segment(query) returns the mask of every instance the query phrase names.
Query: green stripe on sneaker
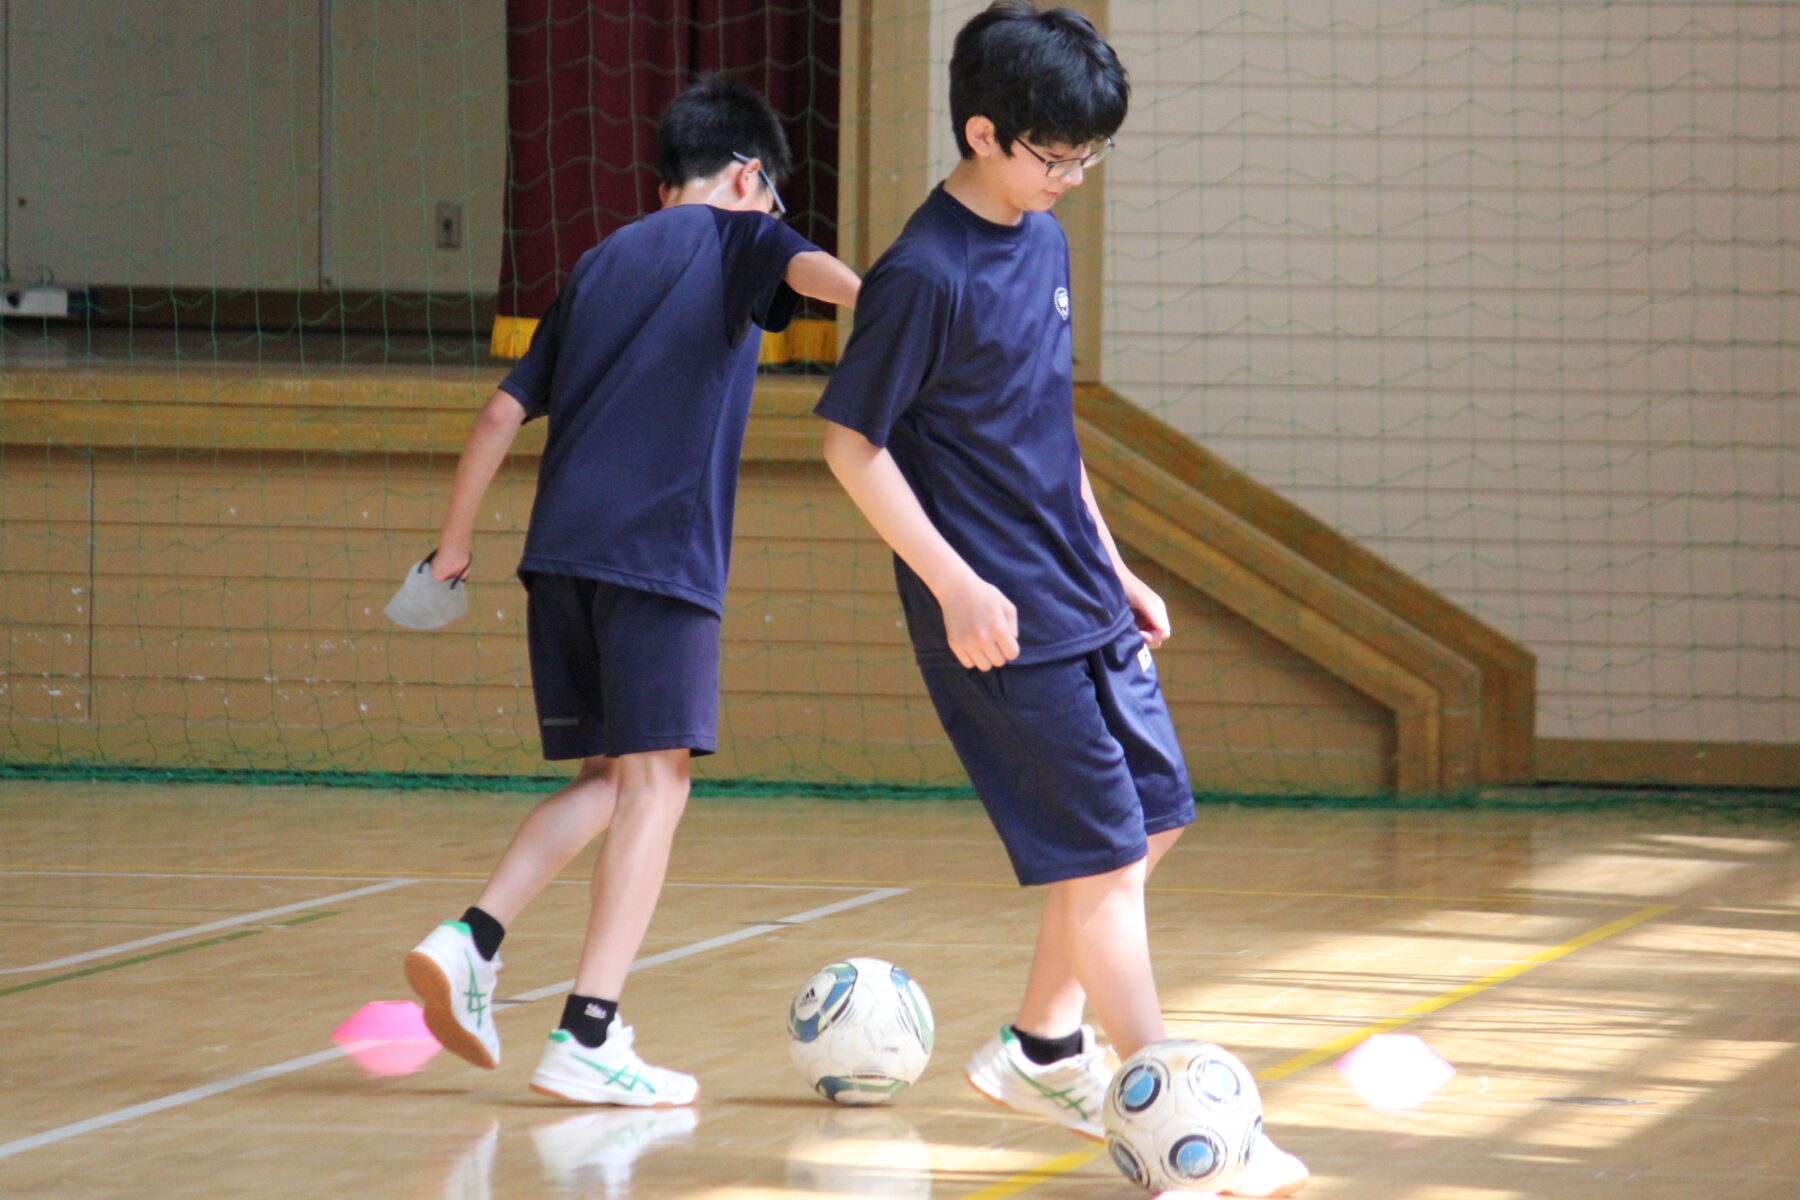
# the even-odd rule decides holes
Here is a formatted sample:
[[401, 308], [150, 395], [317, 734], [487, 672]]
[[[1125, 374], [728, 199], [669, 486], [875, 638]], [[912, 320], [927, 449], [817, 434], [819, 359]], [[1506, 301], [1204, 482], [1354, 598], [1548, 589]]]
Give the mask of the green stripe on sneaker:
[[627, 1091], [636, 1091], [640, 1086], [646, 1091], [652, 1094], [656, 1092], [654, 1085], [628, 1065], [617, 1069], [611, 1068], [581, 1055], [572, 1053], [570, 1057], [594, 1070], [610, 1085], [622, 1087]]
[[[1075, 1093], [1077, 1088], [1058, 1090], [1050, 1088], [1025, 1071], [1009, 1053], [1004, 1056], [1008, 1066], [1040, 1096], [1067, 1110], [1071, 1110], [1086, 1120], [1093, 1120], [1092, 1116]], [[1021, 1045], [1012, 1026], [1008, 1025], [1001, 1028], [1002, 1041], [1016, 1046]], [[1024, 1054], [1021, 1046], [1020, 1055]]]

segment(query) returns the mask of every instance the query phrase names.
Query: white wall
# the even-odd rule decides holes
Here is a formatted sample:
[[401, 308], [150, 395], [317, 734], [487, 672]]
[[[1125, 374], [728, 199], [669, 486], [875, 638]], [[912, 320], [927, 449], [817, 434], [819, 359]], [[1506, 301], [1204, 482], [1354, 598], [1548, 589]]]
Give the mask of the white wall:
[[1540, 735], [1555, 737], [1800, 742], [1800, 5], [1493, 4], [1414, 0], [1343, 0], [1288, 6], [1111, 0], [1110, 35], [1134, 76], [1134, 110], [1108, 165], [1108, 293], [1104, 371], [1110, 384], [1530, 647], [1540, 657]]
[[[113, 0], [7, 0], [5, 243], [12, 278], [30, 280], [46, 272], [69, 284], [278, 289], [331, 287], [492, 291], [497, 286], [505, 154], [504, 6], [484, 0], [165, 0], [125, 5]], [[440, 200], [464, 205], [463, 246], [452, 251], [435, 247], [435, 208]]]
[[[326, 245], [325, 277], [339, 286], [485, 292], [497, 289], [502, 240], [506, 158], [505, 5], [495, 0], [332, 0], [330, 82], [336, 102], [328, 199], [342, 216]], [[436, 210], [439, 200], [463, 204], [463, 249], [453, 252], [435, 247]]]
[[9, 0], [7, 18], [8, 266], [15, 277], [31, 280], [47, 272], [63, 283], [279, 288], [305, 285], [318, 274], [318, 6], [252, 2], [120, 4], [96, 0]]

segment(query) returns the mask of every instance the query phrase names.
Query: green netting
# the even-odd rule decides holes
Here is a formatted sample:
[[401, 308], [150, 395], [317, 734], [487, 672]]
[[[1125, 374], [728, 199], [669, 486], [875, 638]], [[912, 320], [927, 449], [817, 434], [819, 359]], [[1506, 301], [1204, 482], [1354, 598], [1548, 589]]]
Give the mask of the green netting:
[[[1330, 0], [1305, 7], [1115, 0], [1093, 6], [1134, 76], [1134, 111], [1100, 177], [1098, 275], [1077, 286], [1076, 311], [1100, 317], [1086, 373], [1537, 658], [1534, 732], [1570, 776], [1591, 746], [1646, 748], [1730, 746], [1763, 778], [1792, 780], [1800, 727], [1800, 446], [1792, 381], [1800, 378], [1800, 10], [1791, 5]], [[529, 501], [530, 457], [503, 472], [478, 536], [478, 614], [457, 636], [425, 640], [384, 626], [378, 611], [400, 568], [430, 545], [460, 434], [451, 430], [506, 368], [489, 350], [506, 247], [508, 11], [493, 2], [9, 0], [5, 5], [0, 267], [11, 307], [68, 302], [70, 315], [0, 323], [0, 756], [10, 772], [176, 772], [174, 776], [541, 787], [512, 564]], [[908, 663], [884, 560], [819, 465], [790, 450], [763, 450], [745, 481], [727, 655], [726, 744], [709, 788], [945, 796], [964, 788]], [[669, 46], [607, 41], [590, 72], [651, 93], [689, 67], [723, 61], [805, 12], [811, 40], [770, 47], [740, 73], [782, 93], [790, 126], [827, 130], [806, 145], [807, 229], [864, 269], [902, 211], [950, 164], [942, 78], [950, 37], [976, 4], [871, 2], [835, 9], [792, 5], [593, 6], [609, 20], [648, 20]], [[1404, 753], [1388, 701], [1283, 637], [1286, 618], [1183, 566], [1174, 538], [1146, 531], [1129, 548], [1186, 622], [1160, 662], [1203, 793], [1314, 798], [1387, 796]], [[814, 341], [771, 362], [762, 419], [786, 420], [820, 355]], [[624, 176], [646, 166], [615, 140], [593, 151]]]
[[[1381, 792], [1198, 791], [1194, 799], [1201, 806], [1390, 809], [1423, 811], [1482, 810], [1616, 813], [1634, 808], [1741, 815], [1800, 814], [1800, 791], [1741, 788], [1597, 786], [1545, 785], [1475, 789], [1417, 797]], [[260, 771], [193, 768], [132, 768], [93, 763], [0, 763], [0, 780], [137, 784], [246, 785], [262, 787], [322, 787], [408, 791], [475, 790], [533, 795], [553, 792], [568, 783], [565, 775], [518, 775], [319, 771]], [[825, 799], [851, 801], [939, 801], [973, 800], [975, 792], [967, 786], [928, 786], [891, 783], [866, 784], [719, 778], [702, 778], [693, 786], [696, 797], [728, 799]]]

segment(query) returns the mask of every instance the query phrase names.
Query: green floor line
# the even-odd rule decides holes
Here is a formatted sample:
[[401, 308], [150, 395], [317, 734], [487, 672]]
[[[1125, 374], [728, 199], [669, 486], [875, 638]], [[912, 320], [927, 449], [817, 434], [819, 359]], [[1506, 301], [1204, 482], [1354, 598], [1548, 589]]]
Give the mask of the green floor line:
[[[570, 775], [499, 775], [452, 773], [178, 767], [144, 767], [92, 762], [31, 763], [0, 760], [0, 780], [230, 784], [257, 786], [308, 786], [400, 790], [465, 790], [491, 792], [549, 793], [569, 784]], [[878, 784], [818, 781], [697, 778], [692, 783], [693, 795], [728, 798], [927, 799], [973, 799], [973, 789], [966, 785]]]
[[310, 923], [340, 914], [336, 910], [322, 910], [316, 912], [304, 914], [273, 924], [283, 927], [291, 927]]
[[[1393, 809], [1416, 811], [1473, 810], [1564, 812], [1594, 810], [1616, 811], [1630, 807], [1730, 813], [1800, 813], [1800, 789], [1605, 785], [1529, 784], [1471, 788], [1456, 792], [1402, 795], [1389, 790], [1253, 792], [1197, 789], [1195, 802], [1202, 807]], [[500, 793], [546, 794], [568, 784], [569, 775], [522, 775], [184, 767], [142, 767], [92, 762], [32, 763], [0, 760], [0, 780], [15, 780], [355, 788], [404, 791], [455, 790]], [[883, 784], [786, 780], [696, 778], [692, 785], [693, 796], [707, 798], [871, 800], [971, 800], [975, 792], [967, 785]]]
[[[267, 929], [249, 929], [236, 931], [195, 942], [180, 945], [25, 983], [0, 988], [0, 998], [132, 966], [242, 939], [266, 933]], [[320, 911], [273, 923], [277, 926], [292, 927], [338, 915], [338, 911]]]

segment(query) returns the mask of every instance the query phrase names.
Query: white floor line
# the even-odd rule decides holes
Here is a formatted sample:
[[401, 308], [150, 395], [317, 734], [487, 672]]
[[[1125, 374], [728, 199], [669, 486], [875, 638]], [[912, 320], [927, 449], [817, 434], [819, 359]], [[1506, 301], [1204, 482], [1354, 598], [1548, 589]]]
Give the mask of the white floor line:
[[[363, 1043], [313, 1053], [31, 1135], [0, 1145], [0, 1160], [95, 1131], [341, 1058]], [[880, 888], [834, 903], [635, 960], [630, 968], [633, 972], [813, 920], [908, 892], [907, 888]], [[548, 988], [529, 992], [501, 1003], [515, 1006], [568, 989], [572, 980]], [[392, 881], [397, 885], [412, 881]]]
[[[89, 871], [0, 868], [0, 876], [39, 877], [178, 879], [265, 881], [343, 882], [373, 882], [390, 880], [390, 876], [361, 876], [306, 874], [256, 874], [126, 871]], [[719, 888], [749, 890], [800, 890], [854, 892], [865, 890], [858, 885], [829, 885], [790, 883], [743, 883], [667, 881], [664, 888]], [[480, 878], [473, 876], [439, 877], [411, 876], [412, 883], [480, 883]], [[583, 879], [554, 879], [552, 885], [588, 887], [590, 881]]]
[[351, 1047], [322, 1051], [104, 1114], [0, 1145], [0, 1159], [97, 1130], [207, 1098], [211, 1096], [300, 1070], [345, 1056]]
[[[630, 970], [635, 971], [724, 946], [905, 893], [907, 888], [879, 888], [847, 899], [782, 918], [775, 922], [751, 925], [721, 936], [633, 960]], [[503, 1000], [503, 1004], [527, 1003], [569, 991], [575, 982], [573, 978]]]
[[395, 889], [419, 882], [413, 879], [389, 879], [369, 886], [184, 928], [22, 967], [0, 968], [0, 975], [36, 972], [57, 969], [214, 931], [268, 920], [288, 914]]

